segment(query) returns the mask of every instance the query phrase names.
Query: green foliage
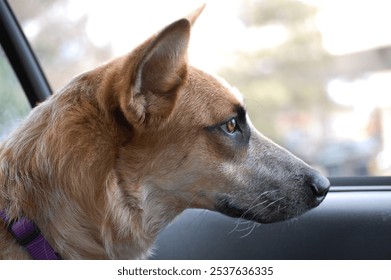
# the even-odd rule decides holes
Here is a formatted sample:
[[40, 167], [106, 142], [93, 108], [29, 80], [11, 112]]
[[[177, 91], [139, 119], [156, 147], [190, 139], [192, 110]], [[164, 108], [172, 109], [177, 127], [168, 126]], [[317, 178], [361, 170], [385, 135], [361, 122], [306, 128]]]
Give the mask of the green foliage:
[[313, 7], [309, 6], [302, 2], [295, 0], [260, 0], [256, 1], [252, 0], [247, 0], [246, 3], [246, 9], [245, 9], [242, 17], [251, 21], [250, 25], [257, 25], [259, 26], [271, 24], [283, 24], [291, 27], [295, 26], [302, 27], [303, 21], [314, 15], [317, 10]]
[[6, 134], [11, 130], [12, 126], [16, 121], [21, 119], [27, 115], [31, 108], [15, 75], [13, 71], [10, 66], [8, 61], [2, 52], [0, 52], [0, 138]]

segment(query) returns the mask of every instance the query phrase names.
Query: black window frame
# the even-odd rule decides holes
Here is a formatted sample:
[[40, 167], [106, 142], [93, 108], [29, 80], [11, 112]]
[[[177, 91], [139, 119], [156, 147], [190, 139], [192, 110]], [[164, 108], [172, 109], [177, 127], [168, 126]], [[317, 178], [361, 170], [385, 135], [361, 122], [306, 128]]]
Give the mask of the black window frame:
[[52, 90], [45, 75], [24, 33], [9, 4], [6, 0], [0, 0], [0, 42], [9, 61], [27, 97], [31, 107], [35, 107], [38, 103], [42, 102], [52, 94]]

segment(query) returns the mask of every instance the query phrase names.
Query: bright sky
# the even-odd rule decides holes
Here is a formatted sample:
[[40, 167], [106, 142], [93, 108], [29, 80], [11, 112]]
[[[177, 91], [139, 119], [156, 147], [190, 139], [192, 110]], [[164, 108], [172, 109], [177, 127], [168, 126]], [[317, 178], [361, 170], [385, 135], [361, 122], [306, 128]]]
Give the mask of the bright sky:
[[322, 33], [324, 46], [331, 54], [344, 54], [373, 48], [379, 46], [391, 45], [390, 29], [391, 25], [391, 1], [381, 0], [305, 0], [305, 2], [313, 3], [319, 7], [320, 11], [317, 18], [318, 27]]
[[[283, 27], [272, 26], [261, 29], [246, 29], [238, 17], [242, 0], [209, 0], [204, 1], [196, 0], [156, 0], [128, 1], [114, 0], [106, 1], [84, 0], [70, 0], [68, 15], [72, 18], [77, 18], [87, 13], [89, 17], [87, 31], [89, 36], [97, 45], [112, 44], [116, 56], [129, 51], [149, 36], [173, 21], [186, 15], [206, 2], [207, 6], [193, 30], [190, 52], [189, 56], [192, 64], [202, 68], [215, 71], [223, 64], [235, 63], [233, 52], [239, 50], [250, 51], [267, 47], [273, 47], [283, 42], [287, 35]], [[383, 0], [301, 0], [319, 8], [317, 23], [322, 34], [325, 49], [332, 54], [344, 54], [384, 45], [391, 44], [391, 38], [389, 29], [391, 25], [391, 1]]]
[[150, 36], [175, 20], [185, 17], [204, 3], [209, 2], [193, 30], [190, 47], [189, 56], [193, 65], [213, 70], [218, 68], [226, 58], [226, 54], [231, 52], [238, 47], [238, 41], [243, 41], [244, 27], [237, 17], [238, 5], [240, 1], [215, 0], [211, 1], [187, 0], [168, 0], [162, 1], [158, 0], [128, 1], [115, 0], [105, 1], [84, 0], [86, 1], [71, 0], [68, 13], [72, 17], [77, 18], [86, 13], [89, 17], [87, 32], [93, 42], [99, 45], [111, 44], [114, 50], [114, 55], [119, 55], [128, 52]]

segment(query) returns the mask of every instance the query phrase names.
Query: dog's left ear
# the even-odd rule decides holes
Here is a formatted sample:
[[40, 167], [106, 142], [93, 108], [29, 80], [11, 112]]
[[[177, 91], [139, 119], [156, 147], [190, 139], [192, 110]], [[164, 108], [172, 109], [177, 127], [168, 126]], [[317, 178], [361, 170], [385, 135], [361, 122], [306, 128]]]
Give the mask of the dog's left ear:
[[[176, 90], [181, 84], [186, 76], [187, 70], [187, 52], [189, 41], [191, 27], [188, 20], [182, 19], [166, 27], [149, 46], [142, 60], [138, 65], [136, 72], [136, 79], [134, 85], [134, 94], [148, 94], [151, 99], [154, 95], [160, 102], [166, 99], [170, 102], [174, 97]], [[150, 106], [154, 104], [147, 104]]]
[[134, 126], [140, 128], [155, 121], [159, 121], [169, 116], [174, 107], [178, 92], [181, 87], [186, 81], [188, 68], [187, 59], [187, 53], [189, 42], [191, 26], [192, 26], [204, 7], [201, 7], [186, 18], [177, 21], [171, 24], [131, 53], [129, 58], [137, 63], [132, 66], [130, 90], [121, 97], [121, 108], [127, 119]]
[[191, 23], [186, 19], [182, 19], [171, 24], [150, 40], [145, 43], [136, 50], [140, 56], [132, 76], [133, 76], [130, 93], [126, 99], [126, 104], [121, 104], [122, 109], [126, 117], [133, 126], [140, 127], [147, 125], [156, 120], [160, 120], [166, 118], [171, 112], [175, 104], [177, 93], [180, 88], [184, 83], [187, 77], [187, 51], [189, 42]]
[[203, 5], [202, 5], [197, 9], [188, 15], [186, 18], [190, 21], [191, 25], [193, 25], [199, 16], [205, 8], [206, 6], [205, 2]]

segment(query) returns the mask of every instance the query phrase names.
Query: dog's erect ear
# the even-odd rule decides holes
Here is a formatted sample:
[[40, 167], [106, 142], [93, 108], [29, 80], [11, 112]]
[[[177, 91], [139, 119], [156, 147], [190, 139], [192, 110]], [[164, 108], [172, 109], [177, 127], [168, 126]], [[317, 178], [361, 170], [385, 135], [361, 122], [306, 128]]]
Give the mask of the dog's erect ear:
[[204, 9], [206, 5], [206, 4], [204, 4], [196, 10], [194, 11], [186, 17], [190, 22], [193, 26], [195, 22]]
[[137, 51], [141, 57], [136, 65], [132, 80], [130, 100], [125, 101], [128, 104], [121, 104], [125, 114], [129, 121], [134, 125], [140, 126], [151, 123], [154, 120], [160, 120], [168, 116], [171, 112], [175, 104], [177, 93], [179, 89], [185, 81], [187, 76], [187, 51], [189, 42], [191, 23], [186, 19], [181, 19], [168, 26], [153, 38], [142, 45]]

